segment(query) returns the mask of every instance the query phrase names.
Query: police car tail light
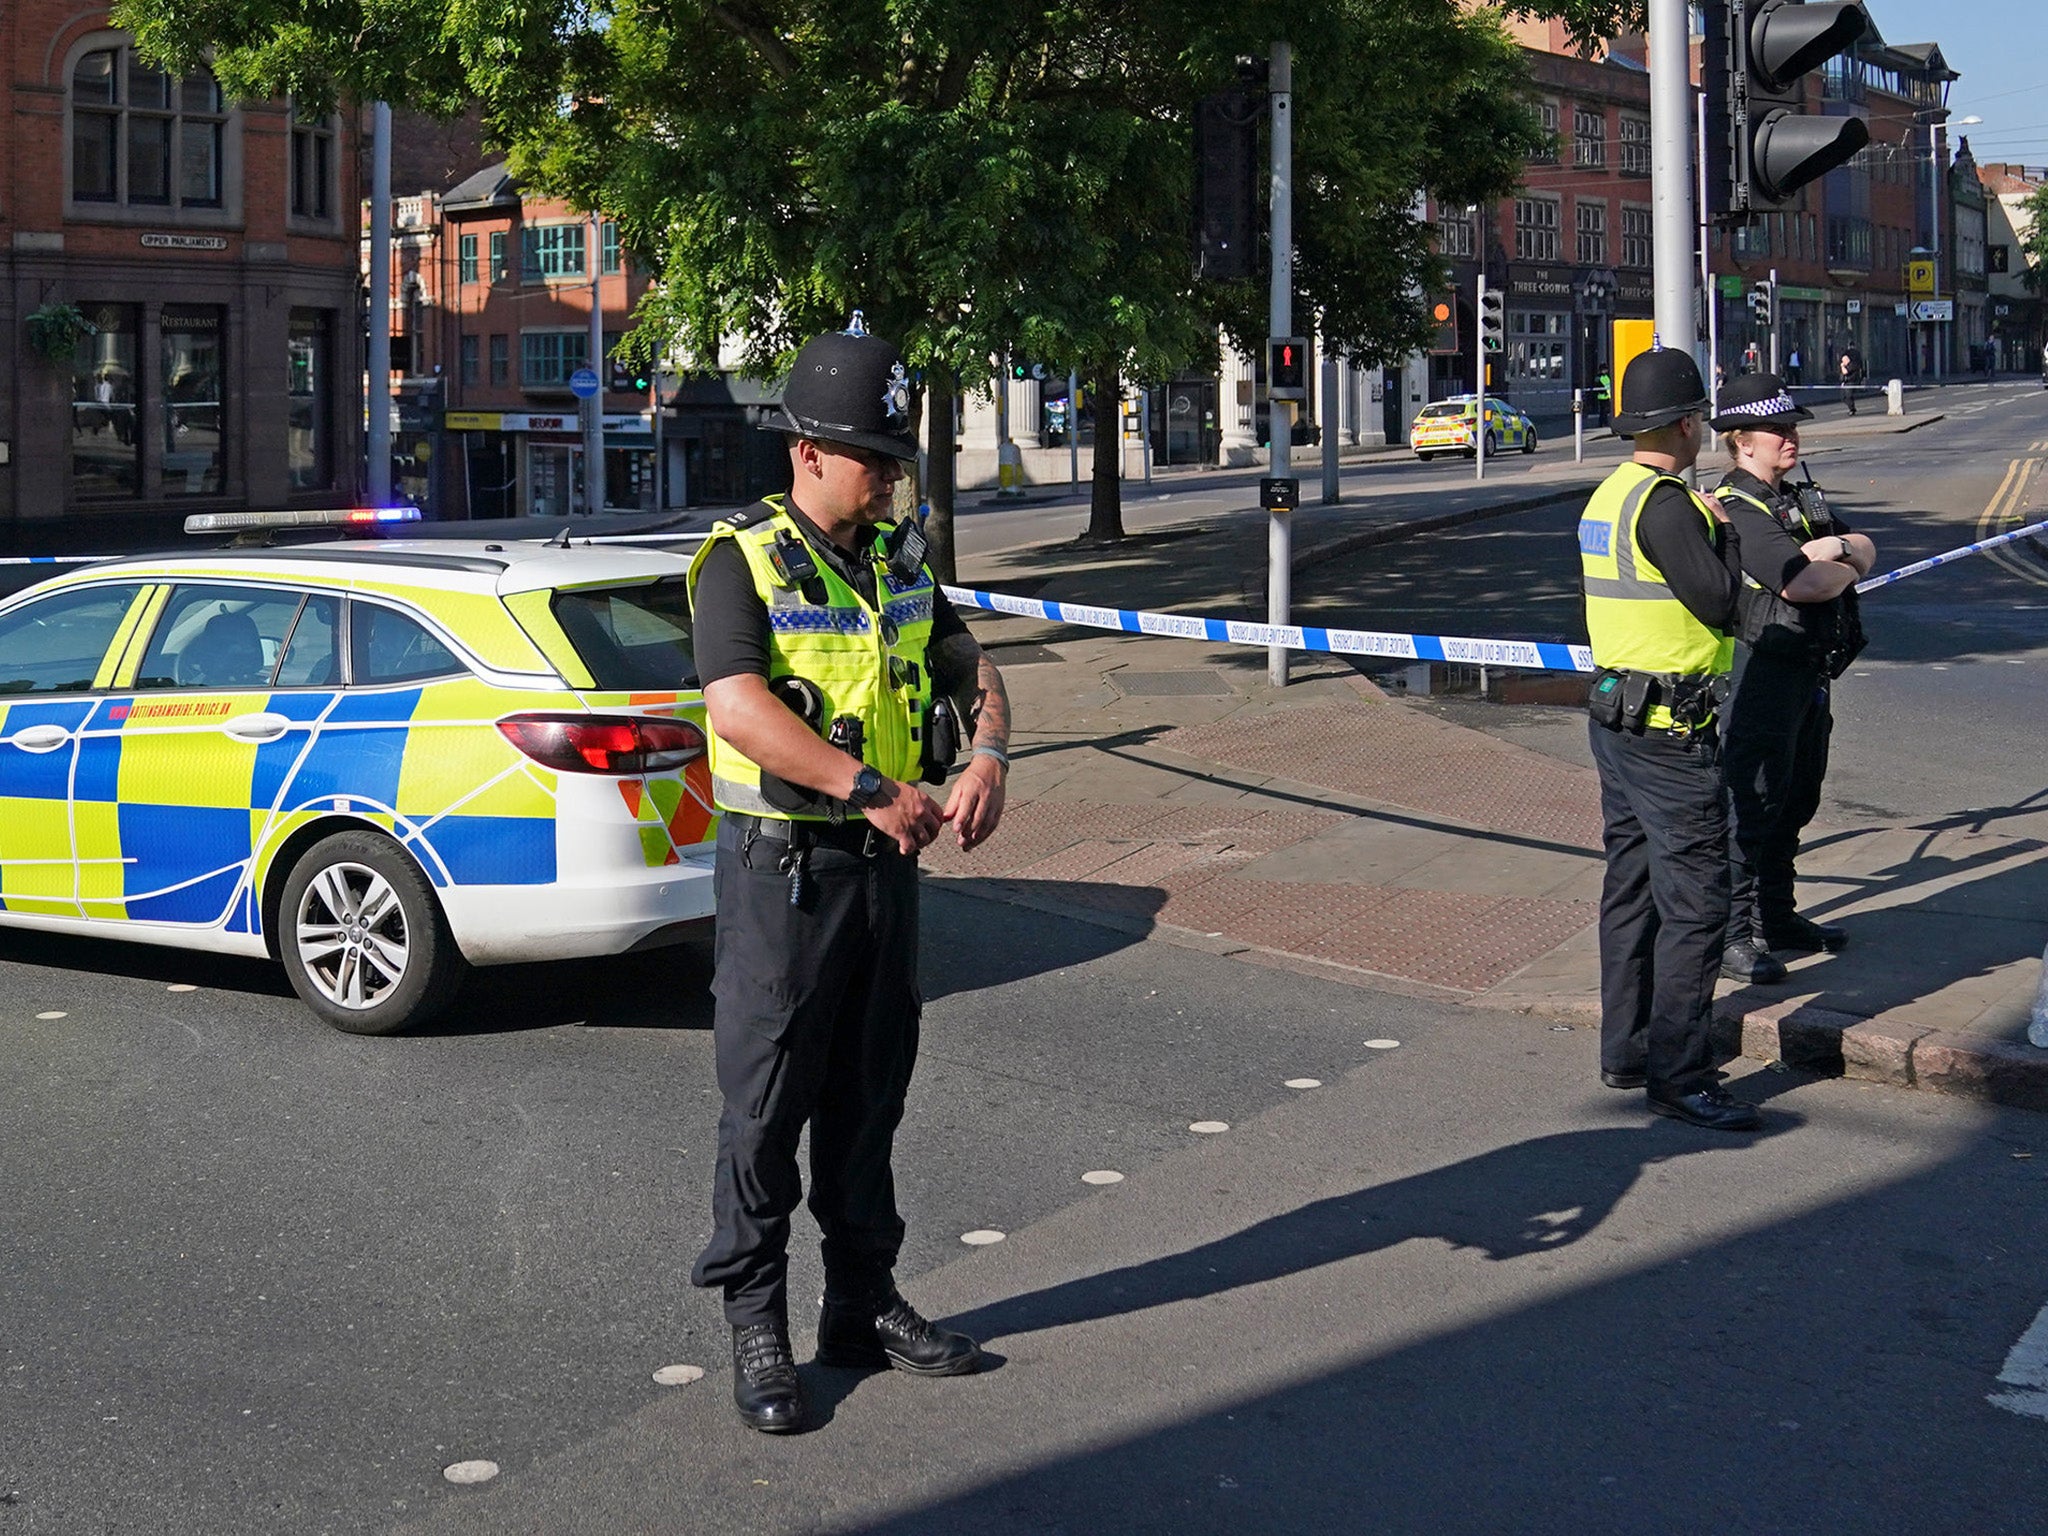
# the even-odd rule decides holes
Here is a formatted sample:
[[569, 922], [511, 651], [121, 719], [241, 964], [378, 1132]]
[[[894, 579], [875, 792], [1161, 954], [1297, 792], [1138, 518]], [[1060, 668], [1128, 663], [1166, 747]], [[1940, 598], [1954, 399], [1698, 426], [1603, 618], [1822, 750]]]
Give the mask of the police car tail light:
[[664, 771], [682, 767], [704, 754], [706, 743], [702, 731], [690, 721], [630, 716], [523, 714], [497, 722], [500, 732], [525, 755], [549, 768], [571, 772], [629, 774]]

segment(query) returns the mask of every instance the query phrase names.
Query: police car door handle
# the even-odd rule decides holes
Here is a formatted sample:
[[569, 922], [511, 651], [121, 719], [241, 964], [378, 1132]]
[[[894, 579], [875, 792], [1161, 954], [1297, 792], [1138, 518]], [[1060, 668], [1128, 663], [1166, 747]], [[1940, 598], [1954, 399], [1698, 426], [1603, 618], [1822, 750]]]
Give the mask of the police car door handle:
[[225, 733], [239, 740], [260, 743], [275, 741], [286, 734], [292, 722], [288, 717], [272, 712], [259, 712], [236, 717], [224, 723], [222, 728]]
[[8, 738], [10, 744], [21, 750], [33, 753], [47, 753], [68, 744], [72, 739], [72, 730], [50, 722], [23, 727]]

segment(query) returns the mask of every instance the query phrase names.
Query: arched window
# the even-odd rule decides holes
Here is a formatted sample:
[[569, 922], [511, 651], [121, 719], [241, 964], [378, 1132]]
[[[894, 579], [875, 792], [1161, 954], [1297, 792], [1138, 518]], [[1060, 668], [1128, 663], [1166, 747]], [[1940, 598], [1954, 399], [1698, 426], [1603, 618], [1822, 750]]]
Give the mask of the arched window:
[[223, 207], [224, 157], [228, 111], [216, 80], [204, 67], [178, 78], [155, 69], [125, 42], [112, 42], [79, 55], [72, 67], [69, 90], [71, 119], [70, 197], [74, 203], [150, 208], [219, 210]]

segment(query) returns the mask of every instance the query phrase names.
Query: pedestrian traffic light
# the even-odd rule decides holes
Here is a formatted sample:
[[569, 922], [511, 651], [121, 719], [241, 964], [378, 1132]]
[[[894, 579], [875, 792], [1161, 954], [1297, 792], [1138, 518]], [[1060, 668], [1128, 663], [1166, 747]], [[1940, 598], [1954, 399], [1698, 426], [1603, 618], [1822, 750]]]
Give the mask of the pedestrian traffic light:
[[1504, 293], [1488, 286], [1481, 293], [1478, 320], [1483, 350], [1490, 352], [1502, 352], [1505, 346], [1505, 332]]
[[1250, 280], [1257, 275], [1259, 128], [1265, 93], [1248, 79], [1198, 101], [1194, 121], [1194, 276], [1226, 283]]
[[1712, 72], [1721, 83], [1727, 135], [1729, 175], [1727, 213], [1736, 217], [1784, 206], [1796, 190], [1846, 162], [1871, 140], [1862, 117], [1806, 114], [1807, 77], [1869, 33], [1872, 26], [1863, 5], [1855, 3], [1807, 3], [1803, 0], [1728, 0], [1725, 69]]
[[1269, 338], [1268, 395], [1269, 400], [1286, 400], [1305, 401], [1307, 397], [1306, 380], [1307, 340], [1301, 337]]
[[1760, 281], [1753, 284], [1750, 295], [1750, 305], [1754, 318], [1760, 325], [1768, 327], [1771, 323], [1773, 307], [1771, 286], [1768, 282]]

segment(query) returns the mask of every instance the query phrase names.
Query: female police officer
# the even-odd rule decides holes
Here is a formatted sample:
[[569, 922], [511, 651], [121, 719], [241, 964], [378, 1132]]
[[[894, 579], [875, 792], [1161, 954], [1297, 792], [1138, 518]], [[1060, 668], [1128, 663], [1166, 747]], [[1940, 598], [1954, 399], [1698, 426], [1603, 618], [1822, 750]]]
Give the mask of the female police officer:
[[[790, 1215], [802, 1194], [796, 1148], [809, 1122], [812, 1211], [822, 1229], [825, 1293], [818, 1329], [818, 1361], [946, 1377], [979, 1368], [975, 1342], [927, 1323], [895, 1290], [891, 1274], [905, 1229], [896, 1207], [890, 1157], [916, 1053], [919, 1020], [917, 855], [950, 821], [964, 849], [992, 833], [1002, 810], [1009, 714], [1001, 680], [926, 569], [919, 530], [887, 522], [902, 461], [915, 458], [905, 371], [894, 345], [854, 328], [814, 339], [798, 353], [775, 427], [789, 438], [793, 490], [719, 521], [689, 570], [696, 657], [711, 728], [713, 795], [723, 815], [717, 839], [714, 1042], [722, 1106], [713, 1197], [714, 1233], [692, 1272], [696, 1285], [721, 1288], [734, 1343], [734, 1403], [747, 1424], [771, 1434], [802, 1429], [807, 1409], [788, 1340], [786, 1258]], [[970, 759], [941, 812], [913, 781], [944, 775], [930, 748], [939, 697], [972, 690], [980, 700]]]
[[1806, 919], [1794, 907], [1795, 860], [1801, 831], [1817, 811], [1831, 733], [1830, 686], [1862, 644], [1853, 586], [1875, 562], [1874, 546], [1831, 513], [1816, 487], [1786, 482], [1799, 457], [1798, 423], [1812, 414], [1792, 400], [1775, 376], [1765, 373], [1738, 378], [1724, 389], [1711, 427], [1722, 433], [1734, 463], [1715, 493], [1740, 534], [1747, 590], [1739, 626], [1735, 683], [1723, 734], [1723, 762], [1731, 799], [1731, 916], [1722, 974], [1759, 985], [1780, 981], [1787, 972], [1773, 951], [1837, 950], [1847, 942], [1843, 929]]

